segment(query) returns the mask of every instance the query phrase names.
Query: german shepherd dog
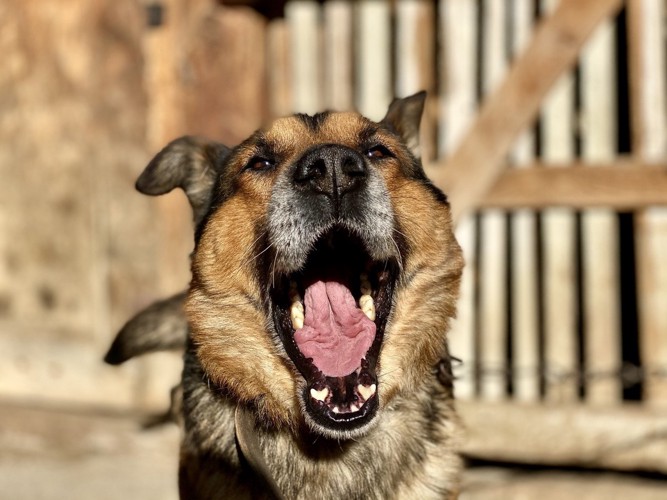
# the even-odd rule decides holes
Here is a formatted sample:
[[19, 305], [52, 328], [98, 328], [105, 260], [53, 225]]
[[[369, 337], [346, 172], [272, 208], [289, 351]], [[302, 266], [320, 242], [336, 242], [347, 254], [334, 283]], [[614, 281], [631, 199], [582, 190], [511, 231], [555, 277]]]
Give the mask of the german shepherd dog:
[[139, 353], [185, 345], [180, 416], [184, 429], [180, 458], [179, 484], [181, 499], [285, 498], [290, 499], [420, 499], [457, 497], [461, 462], [457, 454], [459, 425], [453, 406], [451, 367], [446, 341], [449, 320], [454, 316], [463, 260], [453, 233], [447, 197], [428, 181], [418, 156], [418, 133], [426, 93], [392, 101], [384, 120], [376, 123], [355, 112], [324, 112], [312, 116], [298, 114], [275, 121], [231, 150], [220, 144], [190, 136], [170, 143], [151, 161], [136, 183], [139, 191], [156, 195], [181, 187], [193, 206], [196, 231], [190, 290], [152, 306], [132, 319], [118, 335], [105, 360], [117, 364]]

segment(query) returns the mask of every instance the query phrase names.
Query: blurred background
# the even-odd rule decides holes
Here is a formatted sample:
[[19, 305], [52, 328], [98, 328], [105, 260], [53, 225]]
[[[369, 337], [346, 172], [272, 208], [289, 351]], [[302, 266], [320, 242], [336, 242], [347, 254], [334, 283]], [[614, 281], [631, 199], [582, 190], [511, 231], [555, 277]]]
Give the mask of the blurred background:
[[180, 377], [180, 353], [160, 353], [110, 368], [101, 361], [116, 332], [138, 309], [187, 287], [192, 243], [191, 212], [181, 192], [151, 199], [134, 192], [133, 182], [153, 155], [170, 140], [184, 134], [202, 134], [232, 146], [271, 118], [294, 112], [352, 108], [380, 120], [393, 96], [429, 91], [422, 127], [422, 157], [430, 177], [450, 196], [467, 262], [458, 317], [450, 336], [451, 353], [458, 358], [456, 390], [468, 435], [464, 446], [469, 465], [463, 497], [468, 499], [563, 498], [667, 498], [667, 9], [663, 0], [363, 0], [359, 1], [165, 0], [4, 0], [0, 6], [0, 319], [0, 499], [175, 499], [179, 431], [173, 423], [148, 427], [142, 424], [169, 408], [169, 392]]

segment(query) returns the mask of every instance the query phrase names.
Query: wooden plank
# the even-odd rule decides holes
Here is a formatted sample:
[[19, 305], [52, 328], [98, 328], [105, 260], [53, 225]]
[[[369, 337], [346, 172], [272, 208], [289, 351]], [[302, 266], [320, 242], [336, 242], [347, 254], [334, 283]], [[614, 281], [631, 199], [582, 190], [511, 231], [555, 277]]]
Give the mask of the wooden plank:
[[[608, 209], [601, 208], [582, 212], [582, 258], [584, 345], [584, 369], [587, 376], [585, 390], [586, 401], [591, 404], [612, 404], [622, 399], [622, 384], [619, 377], [595, 375], [618, 373], [621, 366], [620, 296], [618, 223], [616, 214]], [[612, 161], [616, 153], [616, 104], [615, 31], [613, 21], [609, 20], [601, 25], [583, 50], [581, 58], [581, 142], [583, 159], [590, 162]]]
[[536, 163], [534, 167], [518, 170], [508, 170], [504, 172], [481, 203], [481, 207], [498, 207], [508, 209], [527, 207], [538, 209], [555, 206], [560, 207], [585, 208], [608, 207], [623, 211], [632, 210], [657, 205], [667, 205], [667, 165], [653, 166], [638, 164], [634, 167], [624, 168], [623, 163], [601, 163], [596, 166], [584, 167], [579, 162], [559, 168], [542, 168], [544, 164]]
[[353, 108], [354, 87], [353, 82], [353, 38], [352, 33], [353, 23], [351, 2], [343, 0], [335, 0], [324, 3], [324, 48], [325, 60], [324, 64], [325, 84], [325, 106], [337, 110], [349, 110]]
[[[444, 36], [443, 49], [439, 70], [441, 88], [440, 92], [442, 105], [440, 127], [440, 155], [449, 153], [457, 147], [473, 119], [476, 108], [476, 59], [477, 47], [476, 28], [477, 4], [475, 0], [440, 0], [440, 31]], [[455, 383], [457, 398], [472, 398], [476, 391], [475, 368], [477, 363], [476, 356], [475, 286], [476, 274], [476, 226], [474, 217], [469, 215], [461, 219], [456, 229], [456, 237], [462, 248], [466, 263], [462, 276], [460, 296], [456, 318], [453, 322], [449, 336], [450, 352], [463, 361], [462, 367], [456, 367], [455, 373], [458, 377]]]
[[[145, 143], [146, 90], [143, 84], [141, 43], [143, 11], [134, 1], [68, 2], [47, 1], [35, 4], [12, 0], [3, 3], [0, 16], [1, 46], [6, 58], [0, 80], [0, 114], [0, 135], [8, 146], [0, 150], [0, 170], [3, 180], [0, 189], [0, 345], [0, 397], [64, 402], [73, 397], [84, 403], [105, 398], [110, 406], [131, 404], [137, 379], [134, 371], [119, 373], [114, 381], [101, 375], [102, 355], [120, 321], [156, 291], [154, 257], [159, 247], [149, 200], [136, 194], [132, 187], [135, 173], [147, 158]], [[76, 355], [86, 350], [90, 356], [84, 360]]]
[[[174, 138], [192, 132], [187, 129], [184, 103], [185, 93], [179, 73], [183, 56], [180, 50], [177, 56], [173, 48], [181, 38], [192, 18], [184, 12], [184, 4], [175, 0], [166, 0], [163, 5], [165, 14], [162, 25], [146, 31], [143, 40], [143, 51], [145, 60], [144, 77], [146, 88], [151, 89], [147, 94], [148, 103], [146, 131], [148, 151], [153, 155]], [[192, 249], [192, 240], [185, 235], [192, 235], [192, 220], [190, 207], [182, 192], [175, 191], [150, 201], [156, 212], [155, 223], [158, 233], [158, 238], [161, 243], [155, 256], [157, 270], [174, 270], [170, 273], [160, 272], [157, 276], [159, 290], [167, 295], [185, 287], [190, 279], [188, 256]], [[145, 165], [136, 165], [136, 178]]]
[[291, 50], [293, 95], [291, 112], [300, 112], [312, 114], [321, 111], [322, 103], [321, 65], [322, 61], [320, 43], [320, 7], [317, 1], [303, 1], [286, 3], [285, 14], [289, 28], [290, 38], [292, 46]]
[[408, 0], [396, 3], [396, 53], [395, 92], [397, 96], [407, 96], [423, 90], [427, 91], [428, 96], [421, 125], [420, 150], [422, 161], [427, 162], [431, 161], [435, 156], [436, 113], [437, 107], [435, 96], [435, 79], [434, 50], [437, 42], [434, 31], [434, 19], [435, 11], [433, 2], [429, 0]]
[[[512, 252], [510, 256], [512, 275], [512, 355], [513, 397], [520, 401], [535, 401], [540, 397], [539, 319], [538, 310], [539, 306], [536, 219], [534, 211], [527, 209], [522, 209], [511, 214], [511, 234]], [[512, 5], [510, 42], [513, 58], [524, 51], [529, 40], [533, 24], [533, 2], [529, 0], [516, 0]], [[523, 169], [529, 168], [534, 158], [535, 142], [535, 134], [533, 130], [526, 130], [518, 137], [511, 156], [512, 167]]]
[[[578, 361], [576, 286], [576, 221], [574, 211], [568, 207], [546, 209], [542, 214], [542, 236], [544, 299], [544, 354], [546, 377], [545, 396], [548, 400], [561, 402], [575, 400], [578, 396], [578, 380], [573, 375], [579, 370]], [[566, 73], [561, 76], [544, 99], [541, 118], [542, 132], [542, 158], [547, 162], [569, 162], [574, 158], [574, 109], [575, 101], [574, 74]], [[541, 0], [542, 12], [550, 11], [555, 8], [557, 0]]]
[[572, 404], [535, 404], [501, 403], [458, 401], [457, 408], [462, 417], [467, 433], [462, 452], [469, 457], [495, 461], [518, 463], [571, 466], [667, 472], [667, 421], [663, 412], [637, 405], [603, 407]]
[[275, 19], [267, 24], [266, 41], [266, 68], [268, 83], [267, 88], [270, 118], [282, 117], [287, 115], [293, 110], [292, 60], [290, 49], [291, 45], [288, 22], [284, 19]]
[[616, 13], [622, 4], [621, 0], [591, 0], [584, 2], [577, 0], [562, 0], [552, 15], [540, 23], [529, 47], [510, 69], [507, 77], [497, 91], [486, 100], [471, 130], [454, 154], [444, 160], [442, 167], [429, 170], [430, 178], [449, 195], [455, 219], [475, 207], [500, 173], [504, 158], [518, 134], [534, 120], [543, 98], [559, 77], [574, 65], [580, 48], [598, 24]]
[[391, 51], [391, 37], [390, 2], [371, 0], [360, 0], [356, 5], [356, 17], [358, 22], [356, 32], [357, 41], [356, 52], [357, 56], [356, 67], [357, 108], [364, 115], [374, 120], [381, 120], [387, 111], [387, 107], [392, 98]]
[[[630, 76], [633, 132], [633, 151], [648, 161], [664, 161], [667, 151], [667, 76], [664, 20], [666, 15], [664, 0], [629, 0], [628, 5], [628, 17], [631, 72]], [[667, 208], [650, 208], [638, 215], [636, 222], [637, 268], [641, 359], [648, 373], [667, 367], [667, 343], [665, 336], [667, 325], [667, 263], [665, 257], [667, 246]], [[644, 385], [644, 398], [648, 404], [667, 406], [667, 377], [650, 376]]]
[[[507, 291], [506, 287], [507, 255], [506, 217], [502, 210], [489, 209], [480, 213], [480, 229], [481, 233], [479, 279], [480, 296], [479, 313], [479, 362], [482, 369], [480, 384], [481, 396], [488, 400], [498, 400], [506, 397], [507, 383]], [[504, 0], [484, 0], [482, 26], [483, 37], [482, 64], [482, 91], [486, 94], [492, 94], [504, 75], [506, 66], [505, 39], [506, 34], [505, 23], [506, 19], [505, 4]]]

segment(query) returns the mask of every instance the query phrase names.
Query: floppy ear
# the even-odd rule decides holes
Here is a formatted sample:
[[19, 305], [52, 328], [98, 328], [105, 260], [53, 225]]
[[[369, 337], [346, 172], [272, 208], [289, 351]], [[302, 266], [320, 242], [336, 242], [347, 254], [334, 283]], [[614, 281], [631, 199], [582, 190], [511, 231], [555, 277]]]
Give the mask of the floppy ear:
[[113, 365], [121, 364], [131, 358], [145, 353], [169, 350], [174, 350], [185, 347], [188, 329], [183, 307], [187, 292], [182, 292], [167, 299], [156, 302], [138, 313], [126, 323], [117, 335], [104, 359], [106, 363]]
[[421, 91], [413, 95], [401, 99], [397, 98], [393, 100], [389, 107], [386, 115], [381, 122], [391, 130], [400, 136], [414, 155], [418, 158], [420, 157], [419, 142], [419, 132], [421, 119], [423, 112], [426, 95], [426, 91]]
[[219, 143], [198, 137], [184, 136], [173, 141], [160, 151], [147, 166], [136, 182], [136, 189], [146, 195], [159, 195], [164, 194], [178, 187], [184, 191], [192, 207], [195, 226], [199, 224], [206, 214], [209, 208], [215, 183], [220, 172], [223, 161], [229, 153], [230, 149]]

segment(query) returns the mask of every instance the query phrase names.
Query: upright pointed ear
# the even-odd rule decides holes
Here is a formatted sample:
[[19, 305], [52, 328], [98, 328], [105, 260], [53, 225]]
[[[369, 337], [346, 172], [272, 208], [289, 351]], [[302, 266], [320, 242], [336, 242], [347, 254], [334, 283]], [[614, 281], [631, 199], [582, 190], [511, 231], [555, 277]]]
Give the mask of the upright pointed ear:
[[224, 160], [231, 150], [219, 143], [198, 137], [184, 136], [173, 141], [160, 151], [147, 166], [136, 182], [136, 189], [146, 195], [159, 195], [164, 194], [178, 187], [184, 191], [193, 210], [193, 218], [196, 227], [208, 211], [212, 198], [214, 186]]
[[383, 119], [381, 123], [400, 136], [414, 155], [418, 158], [420, 157], [419, 140], [419, 132], [421, 119], [423, 112], [426, 95], [426, 91], [421, 91], [413, 95], [401, 99], [397, 98], [393, 100], [389, 107], [386, 115]]

